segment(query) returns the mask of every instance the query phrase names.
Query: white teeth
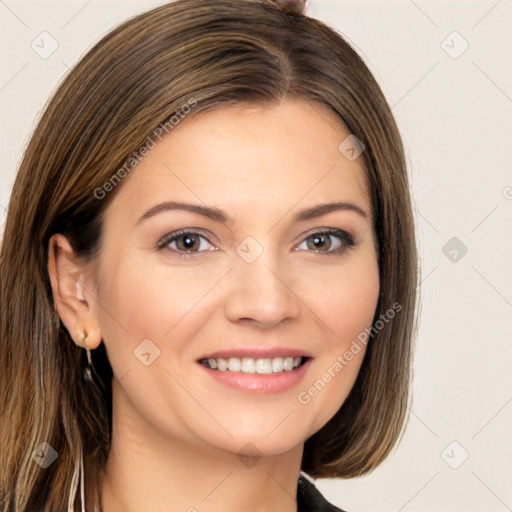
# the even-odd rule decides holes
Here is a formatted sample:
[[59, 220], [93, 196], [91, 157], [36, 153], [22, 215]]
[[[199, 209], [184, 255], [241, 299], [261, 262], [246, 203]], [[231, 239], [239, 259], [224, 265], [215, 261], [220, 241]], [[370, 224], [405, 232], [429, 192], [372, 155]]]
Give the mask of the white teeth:
[[272, 373], [272, 363], [271, 359], [257, 359], [256, 362], [256, 372], [259, 374], [267, 374]]
[[285, 358], [283, 362], [283, 369], [289, 371], [291, 371], [293, 368], [293, 362], [294, 362], [292, 357], [288, 358]]
[[228, 367], [228, 364], [226, 360], [221, 358], [218, 358], [217, 361], [217, 366], [218, 370], [222, 371], [226, 371]]
[[276, 359], [272, 359], [272, 372], [279, 372], [283, 371], [283, 358], [274, 358]]
[[264, 359], [256, 359], [245, 357], [241, 359], [236, 357], [232, 357], [227, 360], [223, 358], [209, 358], [204, 360], [210, 368], [222, 371], [229, 371], [255, 374], [253, 373], [264, 374], [279, 373], [285, 371], [291, 371], [301, 365], [303, 357], [287, 357], [283, 358], [279, 357], [271, 359], [270, 358]]
[[231, 371], [236, 371], [236, 372], [240, 371], [241, 367], [241, 362], [239, 358], [235, 358], [233, 357], [228, 360], [228, 369]]
[[245, 373], [255, 373], [256, 371], [255, 363], [254, 359], [248, 358], [243, 358], [242, 361], [241, 367], [241, 371]]

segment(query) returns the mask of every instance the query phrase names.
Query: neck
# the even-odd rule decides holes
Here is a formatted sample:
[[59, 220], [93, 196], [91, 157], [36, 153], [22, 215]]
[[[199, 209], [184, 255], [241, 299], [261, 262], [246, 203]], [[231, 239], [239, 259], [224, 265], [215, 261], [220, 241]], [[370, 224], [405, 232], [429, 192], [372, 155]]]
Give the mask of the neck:
[[[147, 510], [154, 512], [252, 512], [276, 511], [297, 512], [296, 494], [303, 448], [301, 444], [284, 453], [256, 458], [241, 456], [200, 440], [176, 438], [155, 429], [136, 414], [126, 415], [124, 407], [123, 422], [118, 422], [117, 406], [113, 411], [113, 426], [111, 450], [105, 470], [101, 473], [99, 489], [101, 496], [102, 512], [139, 512]], [[116, 397], [117, 405], [121, 397]]]

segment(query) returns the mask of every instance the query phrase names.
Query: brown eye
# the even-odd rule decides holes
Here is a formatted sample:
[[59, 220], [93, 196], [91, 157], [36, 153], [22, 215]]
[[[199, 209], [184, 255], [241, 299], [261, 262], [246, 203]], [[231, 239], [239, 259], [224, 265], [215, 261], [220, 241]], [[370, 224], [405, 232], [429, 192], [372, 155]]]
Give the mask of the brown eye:
[[307, 239], [313, 243], [307, 245], [312, 250], [316, 250], [329, 249], [332, 243], [331, 240], [330, 235], [322, 234], [314, 234]]
[[[205, 235], [198, 232], [183, 230], [166, 235], [158, 242], [157, 249], [167, 249], [172, 252], [181, 253], [185, 256], [190, 253], [200, 253], [208, 250], [207, 245], [211, 244]], [[173, 243], [175, 246], [171, 247]]]
[[175, 239], [178, 250], [190, 251], [194, 251], [198, 249], [200, 245], [199, 237], [195, 235], [185, 234], [177, 237]]
[[308, 236], [305, 240], [308, 249], [314, 252], [329, 254], [336, 254], [344, 251], [346, 248], [353, 247], [355, 243], [352, 237], [345, 231], [337, 229], [328, 229], [323, 231], [319, 231]]

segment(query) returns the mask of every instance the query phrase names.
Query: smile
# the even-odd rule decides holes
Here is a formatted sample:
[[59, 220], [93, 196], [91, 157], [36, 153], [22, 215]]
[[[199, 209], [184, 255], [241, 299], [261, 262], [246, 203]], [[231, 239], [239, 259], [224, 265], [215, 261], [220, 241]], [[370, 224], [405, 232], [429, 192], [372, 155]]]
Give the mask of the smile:
[[298, 357], [254, 358], [244, 357], [242, 358], [234, 357], [228, 358], [212, 358], [202, 359], [198, 362], [209, 368], [223, 372], [227, 371], [251, 374], [267, 374], [289, 372], [303, 365], [308, 358], [304, 357]]

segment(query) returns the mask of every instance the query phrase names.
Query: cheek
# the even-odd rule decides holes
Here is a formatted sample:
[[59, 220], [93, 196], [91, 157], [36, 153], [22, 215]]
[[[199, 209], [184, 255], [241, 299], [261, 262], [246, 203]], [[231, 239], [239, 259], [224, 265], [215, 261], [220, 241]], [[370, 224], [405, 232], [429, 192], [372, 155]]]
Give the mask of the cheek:
[[311, 307], [325, 325], [325, 329], [329, 334], [326, 349], [331, 350], [340, 350], [347, 346], [362, 332], [372, 324], [378, 300], [380, 288], [379, 283], [379, 273], [377, 264], [374, 260], [369, 258], [367, 262], [342, 268], [331, 276], [323, 287], [324, 293], [309, 294], [313, 300]]
[[122, 375], [134, 366], [138, 368], [139, 362], [134, 357], [134, 353], [143, 341], [149, 339], [160, 352], [161, 360], [170, 359], [177, 364], [187, 357], [188, 338], [194, 334], [190, 330], [192, 325], [194, 332], [201, 328], [202, 312], [204, 305], [202, 300], [219, 278], [215, 275], [204, 273], [197, 267], [190, 267], [187, 271], [181, 268], [164, 265], [148, 265], [146, 261], [135, 255], [131, 257], [125, 253], [122, 258], [111, 258], [116, 264], [104, 265], [101, 295], [100, 321], [105, 345], [114, 373], [118, 376]]
[[340, 287], [338, 298], [335, 302], [338, 306], [334, 327], [335, 332], [340, 333], [340, 340], [343, 344], [356, 338], [362, 332], [372, 324], [379, 296], [379, 286], [378, 271], [371, 275], [367, 275], [358, 279], [352, 278], [346, 281], [346, 286]]
[[327, 287], [328, 292], [315, 298], [314, 309], [325, 325], [324, 331], [326, 334], [323, 345], [319, 349], [317, 359], [313, 361], [310, 374], [297, 396], [300, 407], [312, 414], [305, 415], [312, 420], [309, 426], [310, 435], [316, 432], [330, 420], [342, 405], [353, 386], [358, 374], [366, 351], [367, 331], [372, 325], [380, 291], [378, 267], [375, 260], [369, 259], [367, 263], [340, 271], [333, 282]]

